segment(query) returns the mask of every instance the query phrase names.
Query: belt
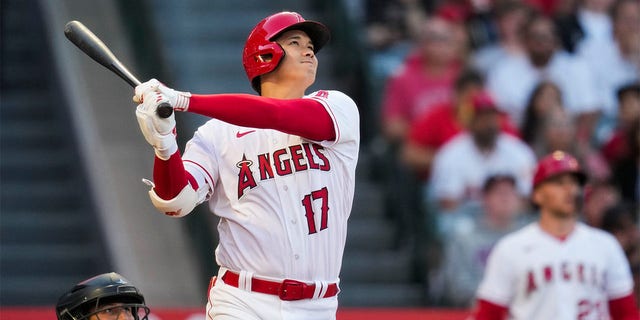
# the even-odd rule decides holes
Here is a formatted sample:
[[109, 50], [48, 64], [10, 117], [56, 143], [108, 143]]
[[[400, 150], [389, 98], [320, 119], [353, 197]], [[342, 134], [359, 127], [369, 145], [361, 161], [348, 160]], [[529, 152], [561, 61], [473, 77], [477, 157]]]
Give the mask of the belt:
[[[251, 291], [278, 296], [282, 301], [290, 301], [306, 299], [312, 299], [316, 293], [316, 284], [310, 284], [294, 280], [286, 279], [281, 282], [259, 279], [252, 277], [251, 280]], [[240, 275], [235, 272], [227, 270], [222, 277], [223, 282], [228, 285], [239, 288], [239, 281]], [[329, 298], [337, 295], [339, 291], [338, 285], [335, 282], [327, 285], [326, 291], [320, 298]]]

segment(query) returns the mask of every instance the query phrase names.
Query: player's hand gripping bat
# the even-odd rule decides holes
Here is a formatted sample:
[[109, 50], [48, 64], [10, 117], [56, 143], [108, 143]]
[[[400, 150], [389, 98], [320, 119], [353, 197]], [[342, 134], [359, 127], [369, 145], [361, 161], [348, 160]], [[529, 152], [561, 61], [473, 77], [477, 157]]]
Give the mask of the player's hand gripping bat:
[[[71, 21], [66, 24], [64, 33], [68, 40], [74, 44], [87, 55], [97, 62], [113, 72], [133, 87], [137, 86], [141, 83], [118, 59], [104, 43], [98, 37], [79, 21]], [[173, 110], [172, 106], [166, 102], [162, 102], [157, 108], [157, 113], [160, 118], [167, 118], [172, 115]]]

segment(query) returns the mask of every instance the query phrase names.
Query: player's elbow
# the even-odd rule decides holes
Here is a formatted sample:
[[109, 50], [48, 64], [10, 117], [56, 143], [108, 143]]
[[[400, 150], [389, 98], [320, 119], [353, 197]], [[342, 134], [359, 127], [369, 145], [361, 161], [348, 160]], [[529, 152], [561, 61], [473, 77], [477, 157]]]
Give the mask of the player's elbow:
[[157, 210], [168, 216], [177, 218], [185, 216], [193, 210], [198, 203], [198, 196], [196, 191], [188, 183], [177, 196], [171, 199], [163, 199], [158, 196], [152, 188], [149, 192], [149, 195], [152, 203]]

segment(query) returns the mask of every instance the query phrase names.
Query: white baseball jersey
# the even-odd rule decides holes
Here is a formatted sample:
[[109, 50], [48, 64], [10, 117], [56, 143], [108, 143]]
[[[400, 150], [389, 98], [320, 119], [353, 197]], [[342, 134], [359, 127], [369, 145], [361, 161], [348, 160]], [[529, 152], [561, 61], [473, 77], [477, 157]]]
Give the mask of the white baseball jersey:
[[216, 261], [220, 266], [233, 270], [251, 272], [258, 276], [305, 281], [338, 282], [347, 230], [347, 222], [352, 206], [359, 146], [359, 115], [355, 103], [346, 95], [337, 91], [318, 91], [304, 97], [321, 102], [332, 118], [336, 134], [336, 141], [312, 141], [275, 130], [243, 127], [212, 119], [199, 128], [187, 145], [183, 157], [186, 169], [195, 176], [204, 177], [212, 190], [209, 201], [210, 210], [221, 218], [218, 227], [220, 241], [216, 251]]
[[628, 295], [632, 292], [633, 282], [628, 263], [620, 246], [615, 238], [609, 234], [581, 223], [577, 223], [575, 230], [563, 241], [543, 231], [536, 222], [503, 238], [491, 252], [484, 277], [477, 292], [477, 297], [509, 308], [511, 319], [568, 319], [572, 320], [609, 319], [608, 301]]

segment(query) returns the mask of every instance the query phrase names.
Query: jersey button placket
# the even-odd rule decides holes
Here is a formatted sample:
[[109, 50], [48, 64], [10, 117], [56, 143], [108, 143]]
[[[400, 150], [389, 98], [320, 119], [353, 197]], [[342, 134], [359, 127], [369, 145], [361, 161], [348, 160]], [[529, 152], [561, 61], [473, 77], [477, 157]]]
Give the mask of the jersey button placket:
[[[288, 240], [290, 248], [289, 255], [289, 272], [296, 274], [301, 269], [300, 264], [300, 258], [303, 250], [301, 242], [298, 235], [300, 234], [303, 224], [297, 224], [297, 216], [302, 209], [301, 199], [293, 189], [289, 190], [289, 184], [296, 183], [290, 179], [294, 179], [293, 175], [276, 177], [274, 182], [278, 191], [278, 196], [283, 208], [286, 208], [284, 213], [285, 215], [283, 222], [291, 221], [291, 224], [285, 223], [284, 227], [288, 235]], [[285, 145], [290, 145], [295, 142], [289, 141], [281, 141], [276, 137], [271, 138], [272, 145], [270, 146], [273, 151], [281, 148]]]

